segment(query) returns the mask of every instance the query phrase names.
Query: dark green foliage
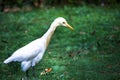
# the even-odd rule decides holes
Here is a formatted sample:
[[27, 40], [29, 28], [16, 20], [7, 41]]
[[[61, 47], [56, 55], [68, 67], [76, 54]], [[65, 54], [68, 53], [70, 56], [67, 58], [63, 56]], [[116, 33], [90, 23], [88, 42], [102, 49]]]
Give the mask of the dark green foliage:
[[2, 11], [5, 9], [3, 8], [8, 8], [15, 7], [16, 6], [21, 8], [22, 7], [28, 6], [28, 5], [36, 7], [44, 6], [48, 7], [49, 6], [58, 6], [71, 5], [78, 6], [76, 5], [89, 4], [102, 5], [102, 6], [107, 5], [120, 3], [120, 1], [118, 0], [0, 0], [0, 10]]
[[[120, 60], [119, 56], [120, 48], [119, 50], [120, 44], [120, 10], [119, 6], [117, 7], [102, 7], [88, 6], [74, 7], [66, 6], [62, 8], [54, 8], [44, 9], [38, 10], [40, 9], [34, 9], [33, 11], [29, 12], [22, 12], [24, 11], [13, 13], [0, 13], [0, 67], [0, 80], [19, 80], [26, 75], [21, 71], [19, 63], [11, 63], [7, 65], [3, 64], [3, 61], [7, 58], [17, 49], [25, 45], [33, 40], [38, 38], [42, 36], [46, 31], [49, 27], [51, 22], [58, 16], [62, 16], [66, 18], [69, 24], [75, 28], [75, 31], [72, 31], [64, 27], [58, 27], [55, 33], [52, 38], [51, 42], [42, 60], [39, 64], [37, 64], [35, 68], [36, 70], [36, 79], [39, 80], [119, 80], [120, 78]], [[52, 72], [42, 76], [39, 74], [46, 68], [53, 68]], [[34, 80], [31, 69], [30, 70], [30, 76], [31, 74], [30, 80]]]

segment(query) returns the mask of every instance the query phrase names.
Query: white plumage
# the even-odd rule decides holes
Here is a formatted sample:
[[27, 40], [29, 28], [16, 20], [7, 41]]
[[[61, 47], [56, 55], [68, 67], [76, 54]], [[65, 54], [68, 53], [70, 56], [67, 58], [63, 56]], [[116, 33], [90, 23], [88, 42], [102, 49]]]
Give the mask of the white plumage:
[[53, 35], [54, 32], [58, 25], [59, 26], [64, 26], [68, 27], [73, 30], [73, 29], [67, 22], [64, 18], [60, 17], [58, 18], [56, 18], [53, 22], [48, 30], [42, 37], [35, 40], [26, 45], [19, 49], [14, 52], [9, 58], [4, 61], [5, 64], [9, 63], [13, 61], [15, 62], [16, 61], [21, 62], [21, 67], [23, 71], [27, 71], [30, 67], [34, 67], [36, 64], [37, 63], [41, 60], [48, 45], [52, 35]]
[[39, 62], [41, 59], [43, 55], [46, 48], [44, 44], [45, 44], [45, 40], [41, 38], [36, 40], [35, 40], [23, 47], [19, 49], [12, 54], [12, 56], [11, 56], [3, 62], [6, 63], [6, 64], [11, 62], [14, 61], [15, 62], [16, 61], [21, 62], [21, 67], [23, 71], [24, 71], [28, 70], [31, 66], [35, 66], [35, 64]]

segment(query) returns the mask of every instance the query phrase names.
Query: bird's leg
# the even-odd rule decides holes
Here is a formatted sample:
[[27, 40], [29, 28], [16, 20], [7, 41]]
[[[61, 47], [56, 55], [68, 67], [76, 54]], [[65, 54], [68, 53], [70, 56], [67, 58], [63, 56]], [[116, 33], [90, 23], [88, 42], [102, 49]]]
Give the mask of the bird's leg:
[[35, 71], [34, 67], [32, 67], [33, 73], [34, 78], [35, 76]]
[[26, 73], [26, 77], [29, 77], [28, 71], [29, 72], [27, 69]]

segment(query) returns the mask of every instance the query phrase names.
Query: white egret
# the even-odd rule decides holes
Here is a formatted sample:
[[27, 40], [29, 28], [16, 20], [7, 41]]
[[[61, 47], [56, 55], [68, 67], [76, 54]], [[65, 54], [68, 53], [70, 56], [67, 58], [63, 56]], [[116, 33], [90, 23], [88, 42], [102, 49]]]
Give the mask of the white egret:
[[55, 19], [48, 30], [42, 37], [35, 40], [26, 45], [19, 49], [14, 52], [9, 58], [4, 61], [5, 64], [12, 62], [19, 61], [17, 62], [21, 62], [21, 65], [22, 71], [26, 72], [27, 77], [28, 75], [28, 70], [31, 66], [34, 70], [34, 67], [42, 58], [48, 45], [50, 41], [51, 37], [53, 34], [55, 30], [58, 26], [64, 26], [69, 28], [73, 30], [74, 30], [67, 22], [63, 17], [59, 17]]

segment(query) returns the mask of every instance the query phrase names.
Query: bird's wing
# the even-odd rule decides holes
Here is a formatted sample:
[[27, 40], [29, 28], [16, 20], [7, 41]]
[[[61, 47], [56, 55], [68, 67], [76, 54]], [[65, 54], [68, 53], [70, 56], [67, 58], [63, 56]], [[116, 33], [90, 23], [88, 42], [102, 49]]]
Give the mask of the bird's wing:
[[40, 52], [32, 61], [32, 66], [35, 66], [42, 58], [44, 54], [44, 50], [43, 52]]
[[[45, 47], [44, 49], [45, 45], [44, 47], [44, 41], [40, 39], [36, 39], [38, 40], [35, 40], [23, 47], [14, 52], [11, 57], [8, 58], [9, 60], [8, 59], [9, 62], [14, 61], [19, 61], [19, 62], [23, 61], [27, 61], [32, 59], [36, 57], [39, 53], [44, 51]], [[9, 61], [10, 59], [11, 61]]]

